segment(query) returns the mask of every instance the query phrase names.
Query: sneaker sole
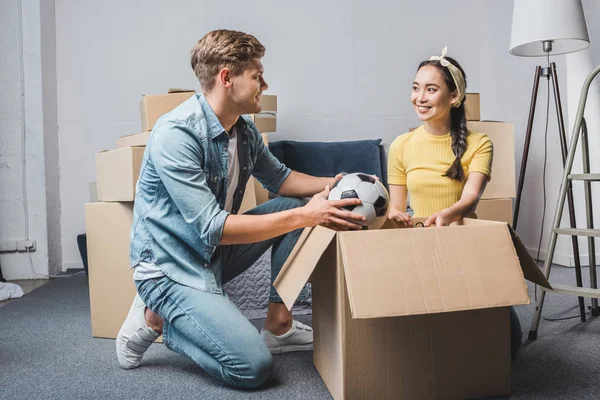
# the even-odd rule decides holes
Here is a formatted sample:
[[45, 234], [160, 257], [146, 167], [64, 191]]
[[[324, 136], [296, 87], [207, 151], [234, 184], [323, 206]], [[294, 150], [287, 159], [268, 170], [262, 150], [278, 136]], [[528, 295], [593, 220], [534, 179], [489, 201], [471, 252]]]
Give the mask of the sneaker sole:
[[300, 345], [292, 345], [270, 348], [269, 349], [270, 353], [273, 354], [281, 354], [290, 352], [303, 351], [312, 351], [313, 349], [313, 344], [311, 343], [312, 344]]

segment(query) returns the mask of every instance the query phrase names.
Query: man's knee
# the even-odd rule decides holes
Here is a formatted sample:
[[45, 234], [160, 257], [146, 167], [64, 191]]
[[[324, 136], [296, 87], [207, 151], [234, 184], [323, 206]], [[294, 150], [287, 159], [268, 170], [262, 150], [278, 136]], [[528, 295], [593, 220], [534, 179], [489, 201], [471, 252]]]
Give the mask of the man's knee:
[[224, 371], [230, 383], [236, 387], [246, 389], [252, 389], [260, 387], [269, 377], [273, 371], [273, 359], [266, 346], [264, 350], [248, 358], [248, 360], [233, 368], [225, 368]]

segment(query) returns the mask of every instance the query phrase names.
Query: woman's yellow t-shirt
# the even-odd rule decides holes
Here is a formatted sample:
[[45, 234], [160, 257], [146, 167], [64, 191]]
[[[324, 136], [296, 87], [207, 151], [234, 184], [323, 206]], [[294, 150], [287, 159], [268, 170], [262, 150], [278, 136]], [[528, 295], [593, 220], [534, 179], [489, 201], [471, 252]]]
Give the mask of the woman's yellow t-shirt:
[[[388, 160], [388, 184], [393, 185], [406, 185], [410, 198], [410, 205], [414, 212], [414, 217], [427, 217], [451, 206], [460, 199], [466, 180], [460, 182], [443, 176], [450, 167], [456, 158], [452, 151], [451, 146], [452, 139], [449, 133], [442, 136], [429, 134], [423, 125], [413, 131], [399, 136], [391, 143]], [[466, 178], [470, 172], [481, 172], [491, 179], [491, 168], [493, 153], [493, 144], [486, 134], [470, 132], [467, 138], [467, 148], [461, 159]]]

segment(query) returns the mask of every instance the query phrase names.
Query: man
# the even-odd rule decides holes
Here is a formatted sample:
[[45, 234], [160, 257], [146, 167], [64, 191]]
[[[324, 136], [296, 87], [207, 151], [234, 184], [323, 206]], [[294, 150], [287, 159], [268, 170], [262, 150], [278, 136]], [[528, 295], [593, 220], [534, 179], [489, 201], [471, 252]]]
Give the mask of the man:
[[[240, 32], [219, 30], [206, 34], [191, 51], [191, 63], [202, 89], [202, 94], [194, 96], [157, 121], [147, 144], [136, 191], [130, 256], [138, 293], [117, 338], [116, 346], [119, 363], [125, 369], [139, 367], [144, 352], [161, 333], [167, 348], [189, 357], [211, 375], [233, 386], [247, 388], [259, 387], [272, 372], [272, 353], [312, 349], [312, 329], [294, 320], [272, 286], [268, 313], [264, 328], [260, 334], [223, 293], [222, 284], [241, 274], [272, 246], [272, 281], [276, 277], [304, 227], [324, 225], [336, 230], [359, 229], [364, 217], [340, 208], [361, 203], [358, 199], [327, 201], [329, 188], [338, 178], [318, 178], [291, 171], [277, 160], [269, 151], [251, 120], [242, 114], [261, 112], [261, 93], [269, 87], [264, 79], [261, 60], [266, 50], [254, 36]], [[249, 175], [254, 176], [270, 191], [281, 195], [241, 215], [237, 215]], [[308, 204], [299, 198], [312, 197]]]

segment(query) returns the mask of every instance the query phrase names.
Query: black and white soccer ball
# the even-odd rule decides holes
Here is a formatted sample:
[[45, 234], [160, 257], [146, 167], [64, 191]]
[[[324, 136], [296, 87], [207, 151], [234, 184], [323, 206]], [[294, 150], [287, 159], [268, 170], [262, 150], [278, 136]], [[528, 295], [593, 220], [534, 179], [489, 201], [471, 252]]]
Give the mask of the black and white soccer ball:
[[353, 173], [345, 175], [341, 180], [336, 182], [330, 190], [328, 200], [337, 200], [351, 198], [358, 198], [362, 201], [361, 205], [344, 207], [344, 209], [363, 215], [366, 219], [363, 224], [364, 229], [379, 229], [385, 223], [389, 205], [389, 195], [385, 187], [381, 182], [370, 175], [362, 173]]

